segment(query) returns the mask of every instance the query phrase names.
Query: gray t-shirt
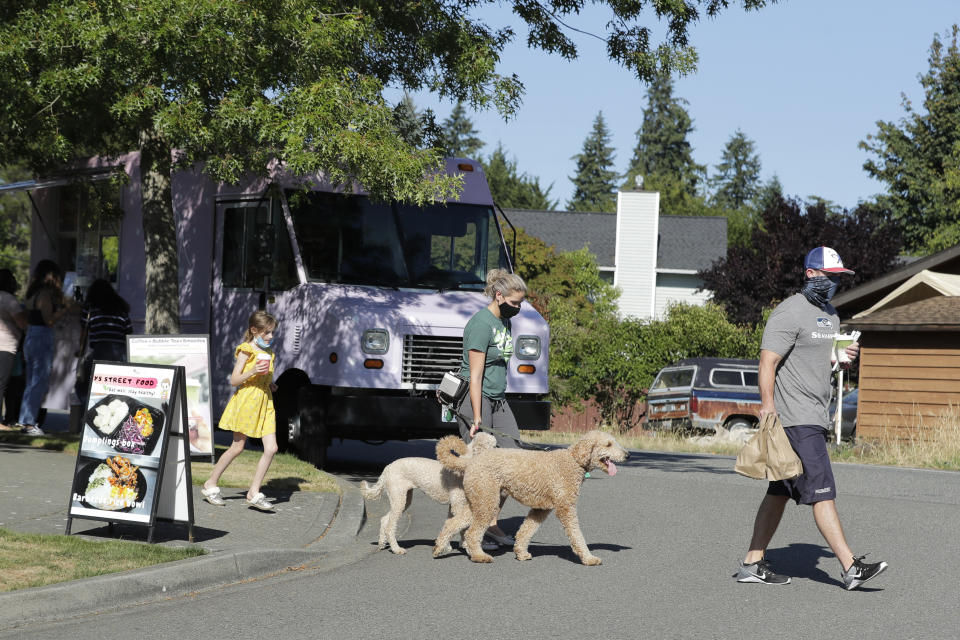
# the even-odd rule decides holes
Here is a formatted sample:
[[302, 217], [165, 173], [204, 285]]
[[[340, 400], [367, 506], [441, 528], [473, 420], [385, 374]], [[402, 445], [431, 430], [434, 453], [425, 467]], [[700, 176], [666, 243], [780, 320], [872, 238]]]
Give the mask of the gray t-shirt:
[[761, 349], [772, 351], [782, 357], [776, 372], [774, 395], [775, 407], [785, 427], [806, 424], [826, 427], [829, 423], [828, 406], [831, 393], [831, 354], [834, 337], [839, 328], [839, 318], [834, 308], [828, 304], [826, 311], [810, 303], [803, 295], [798, 293], [785, 300], [771, 313], [762, 338]]

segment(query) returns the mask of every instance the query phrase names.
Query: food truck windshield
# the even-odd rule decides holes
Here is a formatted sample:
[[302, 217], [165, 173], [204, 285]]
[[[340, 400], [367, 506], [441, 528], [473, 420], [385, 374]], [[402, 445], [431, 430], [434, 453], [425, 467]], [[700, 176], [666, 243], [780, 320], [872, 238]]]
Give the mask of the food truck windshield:
[[487, 269], [509, 268], [493, 206], [452, 203], [420, 206], [395, 202], [376, 202], [366, 196], [319, 192], [288, 192], [288, 201], [303, 263], [310, 281], [398, 287], [483, 290]]

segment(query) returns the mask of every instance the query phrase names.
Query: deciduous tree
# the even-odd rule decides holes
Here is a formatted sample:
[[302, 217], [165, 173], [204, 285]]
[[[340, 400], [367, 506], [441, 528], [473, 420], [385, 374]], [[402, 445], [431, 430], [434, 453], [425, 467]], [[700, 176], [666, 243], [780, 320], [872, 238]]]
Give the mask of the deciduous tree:
[[[215, 179], [234, 182], [278, 159], [294, 176], [323, 172], [332, 183], [359, 183], [376, 195], [419, 201], [450, 196], [458, 191], [458, 177], [438, 174], [439, 151], [414, 148], [398, 134], [383, 88], [429, 89], [445, 99], [466, 101], [474, 109], [494, 107], [507, 118], [517, 109], [524, 89], [519, 77], [496, 70], [505, 46], [516, 36], [511, 27], [495, 28], [476, 16], [476, 8], [493, 0], [437, 0], [433, 2], [274, 0], [142, 0], [134, 4], [117, 0], [41, 0], [4, 4], [0, 10], [0, 165], [24, 158], [31, 170], [41, 173], [91, 154], [113, 155], [140, 150], [147, 270], [148, 332], [178, 331], [177, 246], [170, 188], [172, 169], [200, 164]], [[692, 0], [683, 3], [607, 0], [611, 17], [604, 37], [610, 58], [647, 80], [659, 71], [689, 72], [696, 66], [697, 54], [688, 41], [688, 29], [703, 13], [713, 17], [729, 5], [725, 0]], [[584, 6], [584, 0], [511, 0], [510, 5], [527, 31], [528, 45], [571, 59], [578, 55], [567, 25]], [[651, 44], [648, 8], [667, 30], [663, 44]], [[766, 0], [743, 0], [746, 10], [764, 6]]]
[[760, 224], [754, 227], [747, 245], [729, 247], [726, 257], [700, 273], [705, 288], [713, 292], [713, 299], [724, 307], [732, 321], [752, 325], [759, 321], [763, 309], [799, 291], [804, 279], [803, 263], [806, 253], [818, 246], [825, 245], [836, 249], [848, 266], [856, 272], [854, 276], [842, 279], [841, 290], [872, 279], [886, 273], [896, 261], [902, 240], [889, 223], [889, 212], [876, 203], [863, 202], [853, 211], [831, 213], [822, 201], [805, 205], [797, 200], [778, 197], [762, 213]]

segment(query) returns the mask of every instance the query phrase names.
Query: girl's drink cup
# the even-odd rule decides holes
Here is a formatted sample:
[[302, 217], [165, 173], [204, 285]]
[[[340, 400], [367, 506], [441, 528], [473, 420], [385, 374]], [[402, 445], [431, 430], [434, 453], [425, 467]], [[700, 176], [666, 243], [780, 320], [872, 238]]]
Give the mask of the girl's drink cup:
[[271, 358], [270, 354], [263, 352], [257, 354], [256, 370], [261, 374], [269, 372], [269, 363]]

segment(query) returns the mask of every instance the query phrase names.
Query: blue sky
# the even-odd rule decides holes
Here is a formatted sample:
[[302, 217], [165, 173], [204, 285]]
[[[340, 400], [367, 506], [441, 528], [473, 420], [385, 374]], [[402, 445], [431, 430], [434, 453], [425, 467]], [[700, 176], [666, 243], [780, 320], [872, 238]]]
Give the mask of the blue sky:
[[[698, 72], [675, 81], [675, 95], [686, 99], [696, 129], [690, 137], [697, 163], [717, 165], [724, 144], [738, 128], [754, 141], [761, 160], [764, 181], [776, 173], [788, 195], [823, 197], [847, 208], [882, 191], [885, 186], [869, 178], [861, 166], [868, 156], [856, 146], [876, 129], [876, 121], [902, 119], [901, 93], [905, 93], [919, 110], [924, 96], [917, 77], [928, 70], [929, 48], [935, 34], [943, 35], [960, 16], [956, 0], [785, 0], [749, 14], [733, 6], [715, 19], [704, 19], [691, 29], [691, 41], [700, 54]], [[470, 114], [489, 153], [500, 140], [510, 156], [516, 157], [520, 170], [539, 177], [544, 187], [553, 183], [551, 195], [563, 208], [572, 191], [573, 155], [578, 153], [597, 113], [602, 110], [616, 151], [616, 170], [624, 172], [631, 157], [646, 101], [646, 89], [630, 73], [607, 58], [603, 41], [573, 33], [581, 58], [573, 62], [527, 49], [521, 21], [502, 8], [484, 14], [492, 26], [512, 25], [518, 36], [502, 55], [500, 73], [518, 73], [527, 90], [518, 115], [506, 124], [495, 111]], [[591, 5], [584, 14], [567, 19], [568, 24], [602, 35], [606, 8]], [[414, 95], [418, 107], [432, 107], [442, 120], [453, 107], [425, 94]]]

